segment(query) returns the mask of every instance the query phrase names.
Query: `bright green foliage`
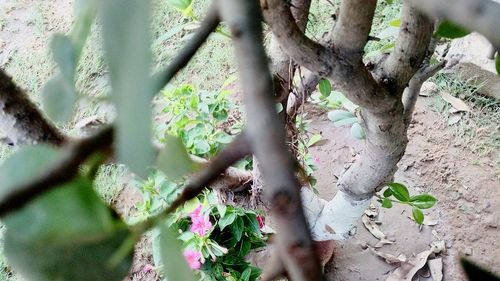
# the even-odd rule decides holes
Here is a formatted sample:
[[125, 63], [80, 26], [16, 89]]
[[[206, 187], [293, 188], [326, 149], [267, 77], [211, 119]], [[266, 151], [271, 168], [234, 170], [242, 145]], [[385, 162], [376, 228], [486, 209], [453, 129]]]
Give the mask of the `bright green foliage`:
[[113, 100], [117, 110], [116, 131], [116, 143], [118, 160], [127, 165], [135, 174], [146, 177], [148, 169], [152, 164], [154, 157], [154, 150], [151, 142], [152, 128], [150, 98], [152, 94], [152, 85], [150, 75], [150, 64], [151, 60], [149, 30], [149, 22], [150, 0], [139, 1], [133, 0], [107, 0], [102, 2], [102, 25], [105, 51], [111, 79]]
[[5, 236], [5, 251], [9, 264], [13, 266], [14, 270], [27, 279], [36, 281], [55, 280], [100, 280], [105, 281], [122, 280], [127, 273], [131, 264], [132, 257], [131, 252], [114, 266], [110, 266], [110, 259], [129, 234], [124, 224], [113, 216], [111, 211], [102, 202], [93, 189], [92, 184], [88, 179], [78, 178], [43, 195], [31, 202], [21, 210], [9, 215], [4, 219], [7, 229]]
[[325, 97], [325, 98], [329, 96], [332, 90], [332, 86], [329, 80], [324, 78], [320, 79], [318, 84], [319, 90], [322, 96]]
[[403, 184], [397, 183], [389, 183], [387, 185], [391, 191], [391, 194], [397, 199], [403, 202], [407, 202], [410, 200], [410, 196], [407, 188]]
[[424, 219], [424, 215], [422, 211], [419, 209], [415, 207], [413, 207], [412, 210], [412, 214], [415, 221], [416, 222], [419, 224], [423, 224]]
[[[207, 191], [194, 199], [187, 202], [167, 219], [167, 225], [161, 225], [159, 229], [155, 229], [152, 234], [153, 240], [153, 255], [156, 267], [170, 280], [190, 280], [179, 277], [178, 273], [189, 278], [190, 274], [186, 272], [184, 258], [178, 257], [179, 249], [194, 251], [200, 253], [201, 268], [196, 272], [197, 279], [210, 280], [239, 280], [244, 277], [243, 272], [252, 281], [256, 280], [260, 273], [260, 269], [251, 266], [244, 258], [251, 249], [265, 246], [266, 237], [261, 233], [258, 216], [255, 212], [228, 205], [220, 204], [214, 192]], [[179, 190], [178, 186], [173, 184], [159, 174], [155, 174], [154, 181], [145, 184], [149, 186], [143, 189], [143, 198], [162, 198], [158, 204], [163, 204], [162, 208], [168, 206], [175, 198]], [[206, 217], [210, 221], [209, 230], [202, 236], [192, 229], [192, 219], [194, 211]], [[176, 234], [182, 245], [172, 239]], [[158, 212], [153, 207], [150, 212]], [[145, 213], [142, 218], [150, 216]], [[139, 211], [148, 212], [143, 210], [139, 207]], [[149, 196], [144, 193], [151, 192]]]
[[[388, 188], [383, 192], [383, 197], [378, 195], [379, 201], [384, 208], [390, 208], [394, 205], [391, 203], [396, 202], [402, 204], [410, 205], [412, 208], [412, 214], [414, 219], [418, 224], [422, 224], [424, 220], [424, 215], [421, 209], [428, 209], [434, 206], [437, 201], [437, 199], [432, 196], [428, 194], [421, 194], [413, 196], [410, 196], [409, 192], [406, 186], [400, 183], [387, 183]], [[395, 200], [389, 198], [392, 196], [395, 196]]]
[[471, 32], [470, 31], [452, 22], [448, 21], [444, 21], [439, 24], [439, 25], [435, 33], [434, 32], [434, 36], [453, 39], [463, 37], [469, 34]]
[[[228, 111], [232, 106], [227, 97], [230, 93], [224, 90], [217, 92], [208, 92], [202, 91], [198, 92], [191, 86], [186, 85], [177, 88], [173, 90], [169, 90], [164, 93], [164, 99], [165, 103], [163, 112], [167, 115], [168, 123], [158, 127], [160, 141], [164, 142], [168, 139], [168, 135], [178, 136], [182, 141], [186, 147], [188, 153], [200, 156], [210, 156], [216, 153], [226, 144], [231, 142], [232, 138], [229, 134], [221, 130], [228, 117]], [[236, 132], [240, 131], [240, 124], [236, 123], [231, 129]]]

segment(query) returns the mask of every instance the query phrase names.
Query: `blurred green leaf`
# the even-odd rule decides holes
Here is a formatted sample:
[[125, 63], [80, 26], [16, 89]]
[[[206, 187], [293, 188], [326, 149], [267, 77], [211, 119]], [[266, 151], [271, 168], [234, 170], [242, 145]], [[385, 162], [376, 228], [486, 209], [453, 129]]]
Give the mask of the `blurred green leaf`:
[[12, 192], [12, 189], [19, 186], [27, 183], [31, 181], [36, 177], [42, 174], [46, 168], [51, 166], [57, 159], [58, 153], [54, 148], [47, 145], [39, 145], [35, 146], [30, 146], [22, 147], [5, 160], [3, 164], [0, 167], [0, 197], [4, 197], [8, 193]]
[[382, 201], [382, 207], [387, 208], [392, 208], [393, 205], [391, 201], [387, 198], [383, 198]]
[[178, 180], [194, 171], [194, 164], [187, 152], [182, 142], [179, 138], [172, 136], [166, 134], [164, 141], [165, 146], [158, 155], [157, 164], [158, 169], [164, 173], [171, 180]]
[[392, 195], [397, 199], [403, 202], [408, 202], [410, 199], [409, 193], [407, 188], [403, 184], [397, 183], [390, 183], [386, 185], [390, 188]]
[[192, 1], [190, 0], [167, 0], [168, 3], [174, 7], [180, 10], [180, 11], [184, 11], [188, 9], [190, 6]]
[[309, 140], [306, 146], [309, 147], [313, 146], [315, 144], [321, 140], [322, 136], [321, 134], [314, 134]]
[[196, 280], [193, 273], [189, 268], [182, 254], [182, 246], [180, 241], [176, 237], [174, 232], [168, 228], [165, 224], [160, 224], [160, 248], [161, 262], [163, 266], [164, 272], [168, 280], [178, 281], [194, 281]]
[[15, 271], [28, 280], [59, 280], [63, 281], [86, 280], [108, 281], [121, 280], [127, 275], [132, 261], [132, 253], [130, 253], [114, 267], [110, 267], [110, 259], [130, 234], [124, 224], [113, 217], [111, 212], [94, 191], [92, 184], [88, 179], [78, 178], [57, 188], [37, 198], [22, 209], [5, 217], [4, 222], [7, 227], [5, 238], [5, 253], [7, 258]]
[[330, 94], [332, 90], [332, 86], [329, 80], [324, 78], [323, 78], [321, 79], [320, 79], [318, 84], [320, 93], [324, 97], [328, 97]]
[[416, 207], [420, 209], [427, 209], [433, 207], [437, 201], [437, 199], [432, 196], [428, 194], [422, 194], [420, 195], [412, 196], [410, 199], [411, 204]]
[[500, 277], [493, 275], [490, 271], [480, 267], [467, 259], [463, 258], [462, 257], [460, 261], [466, 275], [470, 281], [474, 281], [478, 280], [483, 281], [500, 281]]
[[358, 122], [354, 122], [352, 126], [350, 132], [351, 130], [351, 135], [355, 138], [361, 140], [365, 139], [366, 137], [364, 130]]
[[72, 42], [69, 37], [59, 33], [55, 33], [52, 38], [50, 44], [51, 49], [54, 59], [58, 66], [63, 78], [64, 78], [69, 85], [74, 85], [74, 80], [77, 60], [77, 56]]
[[152, 94], [152, 82], [150, 78], [150, 69], [151, 57], [149, 31], [149, 13], [151, 9], [150, 0], [104, 0], [102, 7], [102, 26], [105, 52], [108, 63], [112, 87], [112, 97], [117, 109], [116, 130], [116, 143], [118, 160], [126, 165], [135, 173], [145, 178], [148, 170], [152, 163], [154, 158], [154, 151], [151, 141], [152, 129], [150, 98]]
[[72, 117], [77, 99], [77, 93], [75, 92], [74, 85], [67, 82], [67, 80], [60, 75], [53, 77], [47, 81], [42, 90], [41, 97], [44, 111], [53, 121], [60, 122], [67, 122]]
[[71, 31], [71, 38], [73, 42], [77, 56], [79, 57], [80, 55], [86, 40], [89, 34], [97, 13], [98, 4], [99, 4], [98, 0], [76, 0], [74, 4], [74, 12], [75, 18], [73, 27]]
[[412, 209], [412, 213], [413, 217], [418, 224], [423, 224], [424, 219], [424, 215], [422, 211], [420, 209], [413, 207]]
[[434, 35], [438, 37], [441, 37], [453, 39], [463, 37], [469, 34], [471, 32], [470, 31], [461, 26], [449, 21], [442, 21], [439, 25]]
[[393, 20], [389, 22], [389, 25], [395, 27], [400, 27], [401, 22], [399, 18], [394, 20]]
[[355, 115], [348, 111], [342, 110], [333, 110], [328, 113], [328, 118], [333, 122], [335, 122], [340, 121], [345, 119], [354, 118], [355, 116]]

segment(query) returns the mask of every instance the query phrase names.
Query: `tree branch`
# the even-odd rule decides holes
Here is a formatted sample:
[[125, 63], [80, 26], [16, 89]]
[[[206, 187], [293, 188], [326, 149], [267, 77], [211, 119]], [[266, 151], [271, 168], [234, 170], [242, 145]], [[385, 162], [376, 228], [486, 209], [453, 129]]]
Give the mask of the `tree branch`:
[[500, 3], [490, 0], [410, 0], [415, 7], [432, 16], [440, 20], [447, 19], [452, 21], [465, 27], [476, 31], [484, 35], [497, 49], [500, 48], [500, 30], [498, 20], [500, 13]]
[[153, 78], [155, 89], [154, 94], [161, 90], [165, 85], [169, 83], [172, 78], [176, 75], [178, 71], [184, 68], [197, 51], [206, 41], [210, 34], [216, 29], [220, 22], [218, 12], [215, 4], [213, 2], [207, 14], [201, 23], [199, 29], [194, 34], [188, 43], [180, 50], [176, 56], [165, 69], [155, 74]]
[[419, 95], [422, 85], [425, 81], [431, 77], [444, 67], [447, 61], [443, 61], [435, 65], [423, 67], [417, 71], [412, 78], [409, 83], [408, 87], [404, 90], [403, 94], [404, 114], [404, 120], [406, 127], [410, 124], [415, 105]]
[[339, 19], [336, 23], [333, 32], [333, 39], [335, 51], [341, 55], [346, 57], [350, 57], [356, 60], [361, 60], [363, 51], [369, 36], [375, 11], [377, 0], [343, 0], [340, 9]]
[[382, 111], [392, 107], [394, 103], [394, 98], [387, 95], [385, 91], [381, 90], [380, 86], [360, 60], [356, 61], [344, 57], [330, 49], [323, 46], [313, 41], [302, 33], [293, 19], [287, 1], [277, 0], [266, 0], [262, 6], [263, 14], [284, 51], [296, 62], [323, 77], [331, 79], [342, 92], [352, 101], [358, 105], [371, 108], [374, 111]]
[[389, 56], [382, 67], [377, 71], [382, 71], [382, 79], [385, 79], [391, 91], [401, 94], [403, 90], [407, 85], [412, 76], [420, 69], [432, 36], [433, 28], [433, 23], [429, 18], [413, 7], [411, 0], [405, 0], [402, 7], [400, 30], [394, 49]]
[[8, 213], [16, 210], [22, 207], [26, 204], [40, 195], [49, 191], [72, 179], [78, 174], [80, 165], [92, 154], [99, 151], [110, 149], [113, 139], [113, 130], [111, 126], [103, 130], [94, 136], [74, 142], [70, 142], [64, 146], [59, 159], [55, 164], [47, 169], [42, 175], [38, 176], [30, 182], [21, 186], [16, 187], [9, 193], [0, 199], [0, 218]]
[[14, 83], [12, 79], [4, 70], [0, 69], [0, 128], [15, 145], [33, 144], [40, 143], [48, 143], [57, 146], [61, 145], [68, 139], [59, 130], [46, 119], [34, 103], [30, 100], [25, 92]]
[[[266, 55], [263, 46], [260, 6], [258, 0], [220, 0], [219, 5], [222, 19], [226, 21], [232, 33], [246, 105], [247, 124], [246, 128], [253, 151], [260, 163], [265, 184], [264, 194], [266, 199], [270, 204], [277, 226], [277, 250], [292, 280], [321, 280], [321, 270], [318, 258], [315, 254], [311, 238], [301, 204], [299, 190], [300, 186], [294, 174], [294, 162], [286, 146], [284, 127], [277, 116], [273, 100], [271, 95], [273, 88]], [[289, 9], [287, 13], [293, 20]], [[294, 21], [294, 28], [298, 28]]]
[[205, 169], [193, 176], [180, 195], [164, 213], [170, 213], [187, 201], [195, 197], [203, 191], [204, 189], [217, 180], [226, 169], [241, 159], [251, 154], [248, 136], [243, 132], [235, 138], [232, 143], [225, 148], [209, 162]]

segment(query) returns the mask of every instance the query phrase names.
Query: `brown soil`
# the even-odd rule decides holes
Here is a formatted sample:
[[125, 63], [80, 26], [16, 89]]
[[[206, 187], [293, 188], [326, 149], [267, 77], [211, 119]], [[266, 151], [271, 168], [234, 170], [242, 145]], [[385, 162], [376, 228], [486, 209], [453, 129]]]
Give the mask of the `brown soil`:
[[[500, 257], [499, 239], [500, 215], [500, 183], [498, 175], [499, 167], [495, 167], [492, 157], [476, 157], [465, 147], [459, 146], [447, 128], [446, 124], [438, 114], [424, 107], [425, 98], [421, 98], [418, 103], [413, 123], [410, 127], [408, 148], [396, 174], [395, 181], [405, 183], [410, 189], [411, 193], [429, 193], [440, 200], [435, 207], [423, 213], [439, 223], [435, 226], [425, 226], [420, 230], [416, 223], [407, 217], [412, 215], [408, 207], [396, 206], [391, 209], [380, 208], [381, 229], [390, 237], [396, 239], [396, 244], [383, 246], [380, 250], [397, 256], [402, 253], [408, 257], [428, 249], [432, 241], [445, 240], [447, 250], [444, 256], [444, 280], [464, 280], [458, 264], [458, 257], [466, 256], [497, 273], [500, 273], [499, 261]], [[336, 179], [343, 169], [345, 163], [353, 160], [362, 147], [362, 143], [351, 137], [348, 128], [334, 128], [325, 113], [317, 112], [311, 125], [313, 133], [322, 132], [323, 138], [329, 140], [324, 145], [310, 148], [311, 154], [320, 158], [321, 164], [315, 174], [318, 180], [317, 188], [324, 199], [331, 199], [336, 191]], [[334, 260], [327, 267], [328, 280], [385, 280], [394, 267], [360, 246], [365, 242], [374, 245], [378, 241], [364, 227], [362, 223], [358, 223], [356, 236], [349, 241], [337, 243]], [[419, 280], [430, 280], [423, 277]]]

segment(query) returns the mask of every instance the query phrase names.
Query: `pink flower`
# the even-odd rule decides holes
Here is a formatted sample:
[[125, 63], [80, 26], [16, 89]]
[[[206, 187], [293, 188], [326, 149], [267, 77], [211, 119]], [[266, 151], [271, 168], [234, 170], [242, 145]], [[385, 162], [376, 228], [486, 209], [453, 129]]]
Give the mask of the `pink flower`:
[[190, 213], [192, 224], [190, 228], [190, 231], [197, 234], [202, 237], [206, 235], [208, 231], [212, 228], [212, 224], [208, 215], [204, 216], [201, 212], [201, 203], [194, 211]]
[[183, 252], [183, 256], [184, 256], [187, 262], [189, 267], [192, 269], [199, 269], [201, 266], [200, 257], [201, 259], [201, 253], [191, 249], [188, 249]]
[[315, 164], [319, 165], [321, 162], [320, 163], [320, 158], [317, 156], [315, 156], [314, 159]]
[[257, 215], [256, 219], [257, 219], [259, 226], [260, 230], [261, 229], [265, 226], [265, 220], [263, 216], [259, 215]]
[[146, 273], [148, 273], [154, 271], [154, 267], [150, 264], [146, 264], [143, 268], [143, 272]]

